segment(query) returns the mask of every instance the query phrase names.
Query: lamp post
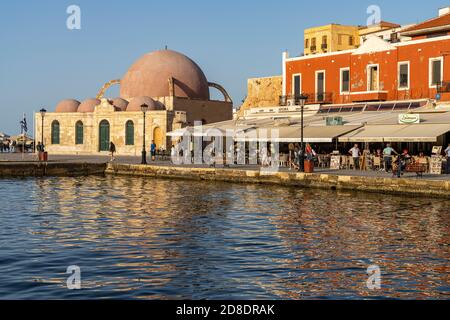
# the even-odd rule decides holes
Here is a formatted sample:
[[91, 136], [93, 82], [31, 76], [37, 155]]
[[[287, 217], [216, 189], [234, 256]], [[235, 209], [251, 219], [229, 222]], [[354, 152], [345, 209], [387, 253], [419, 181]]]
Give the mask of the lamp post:
[[141, 110], [143, 113], [143, 140], [142, 159], [141, 164], [144, 165], [148, 164], [147, 163], [146, 146], [146, 112], [147, 112], [149, 107], [148, 106], [147, 104], [143, 104], [142, 106], [141, 104]]
[[297, 97], [301, 107], [301, 138], [300, 153], [299, 158], [300, 156], [299, 170], [300, 172], [304, 172], [304, 157], [305, 153], [304, 138], [304, 107], [308, 98], [306, 95], [302, 94], [301, 95]]
[[47, 111], [45, 108], [43, 108], [40, 110], [41, 118], [41, 150], [39, 150], [37, 151], [44, 152], [44, 119], [45, 115]]

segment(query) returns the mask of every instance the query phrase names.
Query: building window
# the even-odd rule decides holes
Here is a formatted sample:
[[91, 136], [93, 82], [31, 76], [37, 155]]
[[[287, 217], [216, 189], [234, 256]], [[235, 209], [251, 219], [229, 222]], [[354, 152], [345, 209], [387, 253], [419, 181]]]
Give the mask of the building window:
[[51, 143], [55, 145], [61, 144], [60, 143], [60, 126], [59, 122], [55, 120], [55, 121], [52, 122], [51, 129]]
[[435, 87], [443, 81], [443, 59], [444, 58], [440, 57], [438, 58], [434, 58], [430, 59], [430, 64], [429, 66], [430, 70], [429, 75], [430, 87]]
[[343, 68], [345, 69], [341, 69], [341, 75], [340, 84], [341, 82], [340, 91], [342, 93], [349, 93], [350, 91], [350, 69], [348, 68]]
[[378, 91], [379, 89], [379, 66], [377, 65], [370, 65], [367, 67], [368, 85], [368, 91]]
[[302, 91], [301, 93], [302, 88], [301, 81], [301, 74], [294, 74], [293, 76], [292, 83], [293, 81], [292, 88], [292, 93], [294, 96], [298, 96], [301, 95]]
[[316, 38], [312, 38], [311, 41], [311, 51], [315, 51], [317, 47], [316, 46]]
[[343, 43], [342, 39], [343, 37], [342, 33], [341, 35], [340, 33], [338, 36], [338, 45], [342, 45]]
[[323, 71], [316, 71], [316, 102], [323, 102], [325, 99], [325, 71], [321, 70]]
[[353, 36], [349, 36], [349, 45], [352, 46], [354, 45], [354, 37]]
[[309, 39], [306, 39], [305, 42], [305, 48], [309, 48]]
[[75, 138], [77, 146], [78, 145], [82, 145], [84, 142], [84, 128], [83, 123], [82, 121], [78, 121], [76, 124], [75, 128], [75, 132], [76, 138]]
[[408, 62], [400, 62], [398, 66], [398, 84], [399, 82], [398, 88], [401, 89], [409, 89], [409, 83], [410, 63]]
[[134, 145], [134, 125], [133, 121], [129, 120], [131, 121], [127, 121], [126, 126], [126, 145]]

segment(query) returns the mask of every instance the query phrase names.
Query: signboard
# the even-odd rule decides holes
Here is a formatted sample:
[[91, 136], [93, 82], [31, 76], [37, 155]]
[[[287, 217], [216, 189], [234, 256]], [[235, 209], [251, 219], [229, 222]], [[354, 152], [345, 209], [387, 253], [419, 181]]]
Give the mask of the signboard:
[[443, 162], [440, 156], [432, 156], [430, 162], [430, 174], [437, 175], [443, 174], [442, 173], [442, 164]]
[[420, 124], [420, 115], [418, 114], [400, 114], [399, 117], [399, 124]]
[[432, 153], [434, 155], [440, 155], [442, 152], [442, 146], [433, 146]]
[[341, 126], [345, 123], [343, 123], [343, 118], [341, 117], [327, 117], [326, 120], [326, 126]]
[[330, 169], [335, 170], [339, 170], [340, 168], [340, 163], [341, 157], [339, 156], [332, 156], [331, 158], [330, 165]]

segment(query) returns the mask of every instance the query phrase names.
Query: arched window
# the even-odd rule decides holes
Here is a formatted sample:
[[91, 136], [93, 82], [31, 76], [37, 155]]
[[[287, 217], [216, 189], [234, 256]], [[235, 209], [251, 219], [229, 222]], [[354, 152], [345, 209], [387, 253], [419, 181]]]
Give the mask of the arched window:
[[60, 125], [58, 121], [56, 120], [52, 122], [51, 129], [51, 143], [56, 145], [59, 144], [60, 144]]
[[125, 133], [126, 141], [126, 145], [134, 145], [134, 125], [133, 121], [130, 120], [126, 122], [126, 135]]
[[84, 128], [83, 123], [82, 121], [78, 121], [76, 124], [75, 129], [75, 136], [76, 144], [78, 145], [82, 145], [84, 142]]

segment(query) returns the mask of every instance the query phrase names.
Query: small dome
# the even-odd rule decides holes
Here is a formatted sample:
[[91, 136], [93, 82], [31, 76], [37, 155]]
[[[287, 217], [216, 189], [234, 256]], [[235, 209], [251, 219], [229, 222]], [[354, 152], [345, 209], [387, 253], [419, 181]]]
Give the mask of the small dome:
[[209, 100], [210, 96], [209, 91], [209, 85], [206, 77], [200, 67], [192, 60], [183, 54], [170, 50], [160, 50], [145, 55], [135, 62], [121, 80], [120, 93], [121, 97], [128, 99], [143, 96], [148, 96], [152, 98], [170, 96], [168, 79], [173, 77], [174, 81], [175, 95], [179, 97], [186, 97], [196, 99]]
[[129, 103], [127, 100], [120, 98], [116, 98], [112, 100], [112, 104], [116, 109], [118, 111], [126, 111], [127, 107]]
[[80, 102], [76, 100], [72, 99], [65, 99], [67, 100], [63, 100], [57, 104], [55, 111], [57, 113], [72, 113], [77, 112]]
[[148, 105], [148, 111], [164, 110], [164, 105], [163, 107], [162, 103], [156, 101], [149, 97], [138, 97], [131, 100], [126, 110], [132, 112], [141, 111], [141, 106], [144, 104]]
[[79, 106], [77, 112], [87, 113], [91, 113], [95, 111], [95, 107], [101, 104], [101, 101], [97, 99], [93, 98], [83, 101]]

